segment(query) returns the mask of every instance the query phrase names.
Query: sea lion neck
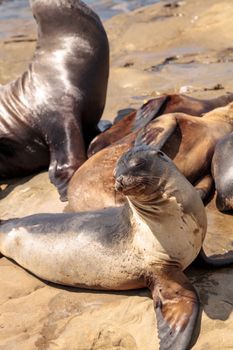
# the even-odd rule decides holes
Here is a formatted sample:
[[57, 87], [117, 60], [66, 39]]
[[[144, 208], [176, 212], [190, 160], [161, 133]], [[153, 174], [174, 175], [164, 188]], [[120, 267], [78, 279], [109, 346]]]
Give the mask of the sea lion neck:
[[165, 190], [165, 186], [160, 188], [160, 190], [156, 192], [149, 196], [145, 196], [145, 198], [127, 197], [129, 205], [132, 211], [134, 217], [136, 221], [139, 216], [153, 231], [152, 227], [160, 222], [166, 217], [167, 213], [173, 206], [181, 208], [181, 204], [179, 204], [178, 200], [175, 195], [174, 191]]
[[[136, 220], [140, 218], [148, 225], [152, 232], [155, 231], [158, 224], [167, 220], [167, 216], [172, 212], [178, 215], [184, 215], [192, 213], [195, 213], [195, 216], [200, 216], [199, 209], [198, 209], [201, 204], [201, 200], [199, 194], [190, 190], [190, 183], [179, 173], [178, 169], [172, 167], [172, 171], [164, 174], [160, 181], [158, 188], [152, 194], [138, 197], [131, 196], [127, 197], [130, 207]], [[206, 226], [206, 220], [203, 216], [203, 226]]]
[[229, 103], [227, 106], [214, 109], [214, 110], [207, 113], [203, 116], [204, 121], [205, 119], [209, 121], [221, 121], [230, 124], [232, 127], [233, 125], [233, 103]]

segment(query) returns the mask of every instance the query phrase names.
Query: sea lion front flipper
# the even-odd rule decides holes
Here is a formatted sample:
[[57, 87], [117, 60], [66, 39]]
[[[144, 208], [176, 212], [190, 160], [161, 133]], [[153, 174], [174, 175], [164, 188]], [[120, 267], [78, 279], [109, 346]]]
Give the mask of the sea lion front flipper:
[[177, 122], [176, 118], [174, 114], [167, 114], [169, 115], [162, 116], [152, 122], [141, 131], [138, 134], [135, 142], [135, 146], [142, 145], [140, 144], [145, 144], [154, 146], [159, 149], [161, 149], [172, 134], [175, 130], [177, 126]]
[[163, 114], [164, 110], [166, 109], [167, 103], [168, 103], [170, 99], [169, 95], [165, 95], [154, 99], [152, 99], [143, 104], [137, 111], [135, 117], [132, 127], [133, 132], [140, 129], [144, 127], [150, 122], [157, 117], [158, 117]]
[[[63, 113], [61, 111], [59, 115], [53, 118], [58, 122], [53, 124], [53, 128], [49, 128], [46, 135], [47, 140], [46, 140], [50, 150], [50, 154], [49, 177], [51, 182], [56, 186], [62, 201], [67, 201], [67, 187], [70, 180], [75, 171], [85, 162], [86, 158], [85, 144], [83, 136], [81, 122], [78, 123], [74, 118], [73, 114]], [[65, 125], [59, 123], [61, 119], [62, 115], [66, 121]]]
[[195, 187], [196, 189], [199, 193], [202, 200], [205, 204], [205, 205], [208, 204], [208, 201], [213, 191], [212, 191], [214, 187], [214, 182], [213, 177], [209, 174], [205, 176], [195, 184]]
[[196, 291], [182, 271], [177, 268], [172, 268], [155, 275], [153, 282], [148, 284], [148, 285], [152, 292], [157, 320], [157, 324], [160, 341], [160, 350], [171, 350], [175, 349], [184, 350], [188, 349], [193, 336], [199, 312], [199, 302]]

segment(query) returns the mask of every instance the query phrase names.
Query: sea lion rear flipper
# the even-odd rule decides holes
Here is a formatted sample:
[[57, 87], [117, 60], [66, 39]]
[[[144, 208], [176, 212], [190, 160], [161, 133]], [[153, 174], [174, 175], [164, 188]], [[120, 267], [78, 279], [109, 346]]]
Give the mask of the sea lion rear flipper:
[[137, 111], [136, 114], [135, 119], [132, 126], [132, 131], [135, 131], [145, 126], [154, 119], [159, 116], [162, 115], [170, 99], [169, 95], [165, 95], [154, 99], [152, 99], [143, 104]]
[[169, 271], [165, 271], [155, 276], [154, 282], [148, 287], [151, 289], [154, 302], [157, 321], [158, 332], [160, 340], [160, 350], [171, 350], [175, 349], [184, 350], [188, 349], [191, 342], [197, 321], [199, 310], [199, 303], [197, 295], [194, 288], [184, 274], [180, 270], [171, 268]]
[[223, 254], [217, 254], [209, 256], [207, 256], [202, 248], [199, 254], [195, 260], [193, 264], [198, 266], [210, 268], [210, 267], [215, 268], [227, 267], [228, 266], [233, 264], [233, 250], [231, 250]]
[[177, 126], [177, 122], [176, 117], [172, 114], [168, 114], [170, 115], [162, 116], [151, 123], [141, 131], [138, 134], [135, 142], [135, 146], [137, 146], [141, 144], [145, 144], [154, 146], [159, 149], [161, 149], [172, 134], [175, 130]]

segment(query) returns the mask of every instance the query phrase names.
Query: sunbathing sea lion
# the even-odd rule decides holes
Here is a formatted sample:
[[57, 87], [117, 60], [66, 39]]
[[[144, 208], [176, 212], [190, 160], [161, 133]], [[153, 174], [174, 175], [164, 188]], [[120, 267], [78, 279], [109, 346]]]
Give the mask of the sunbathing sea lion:
[[26, 72], [18, 79], [0, 88], [0, 178], [3, 179], [27, 175], [49, 166], [49, 175], [52, 182], [57, 188], [62, 198], [66, 198], [67, 185], [74, 172], [86, 159], [86, 149], [91, 139], [97, 135], [97, 125], [104, 109], [109, 68], [109, 50], [107, 36], [98, 16], [80, 0], [30, 0], [31, 7], [38, 26], [38, 40], [34, 56]]
[[223, 138], [217, 143], [214, 154], [212, 162], [212, 175], [214, 179], [217, 194], [216, 199], [216, 204], [218, 209], [223, 212], [232, 212], [233, 208], [233, 152], [232, 154], [233, 148], [233, 132]]
[[[206, 257], [201, 247], [206, 233], [206, 214], [200, 197], [193, 187], [178, 170], [171, 160], [162, 152], [147, 146], [133, 148], [120, 158], [115, 171], [116, 189], [127, 197], [127, 203], [123, 206], [104, 210], [81, 213], [41, 214], [0, 222], [0, 252], [7, 257], [14, 259], [17, 263], [41, 278], [55, 283], [91, 289], [110, 290], [124, 290], [145, 287], [150, 288], [154, 302], [161, 350], [174, 349], [184, 350], [188, 349], [196, 324], [199, 308], [199, 301], [194, 288], [182, 271], [199, 255], [212, 264], [213, 260]], [[232, 263], [232, 257], [226, 261], [221, 259], [214, 260], [221, 266]]]
[[106, 131], [97, 136], [91, 143], [88, 150], [88, 158], [102, 149], [121, 139], [130, 133], [135, 131], [147, 125], [152, 120], [163, 114], [178, 112], [184, 113], [195, 116], [199, 116], [210, 111], [215, 108], [224, 106], [233, 101], [233, 94], [228, 94], [209, 100], [203, 100], [184, 95], [172, 94], [168, 94], [150, 100], [146, 103], [137, 111], [130, 113]]
[[127, 290], [146, 286], [151, 289], [154, 302], [161, 345], [161, 349], [187, 349], [195, 327], [199, 306], [198, 299], [194, 288], [182, 272], [196, 257], [200, 251], [206, 230], [206, 217], [204, 208], [198, 195], [189, 183], [180, 173], [173, 164], [162, 152], [145, 147], [140, 147], [132, 150], [122, 157], [116, 168], [116, 189], [128, 197], [128, 203], [124, 207], [94, 212], [57, 214], [41, 214], [19, 219], [14, 219], [3, 222], [0, 227], [0, 252], [41, 278], [56, 283], [93, 289]]
[[220, 139], [233, 131], [233, 102], [225, 107], [218, 108], [206, 114], [202, 118], [198, 118], [180, 113], [168, 114], [160, 117], [148, 124], [145, 128], [138, 132], [129, 135], [117, 143], [110, 146], [102, 150], [87, 160], [85, 164], [75, 173], [69, 185], [68, 192], [68, 197], [70, 208], [75, 211], [82, 210], [93, 210], [115, 205], [121, 205], [125, 199], [116, 194], [113, 184], [113, 178], [112, 174], [115, 166], [116, 160], [133, 145], [135, 140], [138, 145], [143, 143], [150, 144], [164, 151], [174, 162], [178, 168], [191, 183], [196, 186], [203, 200], [208, 197], [212, 188], [213, 182], [210, 169], [215, 146]]

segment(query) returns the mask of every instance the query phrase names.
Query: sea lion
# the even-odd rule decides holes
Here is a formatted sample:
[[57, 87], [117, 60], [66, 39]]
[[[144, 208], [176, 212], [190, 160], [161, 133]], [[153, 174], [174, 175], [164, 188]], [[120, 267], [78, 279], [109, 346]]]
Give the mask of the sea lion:
[[117, 196], [113, 185], [114, 180], [112, 175], [117, 159], [133, 145], [135, 140], [138, 145], [144, 143], [153, 145], [162, 150], [172, 159], [178, 168], [191, 183], [195, 185], [204, 201], [208, 198], [213, 187], [213, 181], [210, 168], [215, 146], [219, 139], [233, 131], [233, 102], [227, 106], [216, 109], [206, 114], [201, 118], [180, 113], [167, 114], [156, 119], [149, 123], [145, 128], [138, 132], [129, 135], [117, 143], [110, 146], [102, 150], [87, 160], [83, 166], [74, 175], [70, 182], [68, 189], [68, 197], [70, 209], [74, 211], [83, 210], [93, 210], [115, 205], [121, 205], [125, 199], [118, 194]]
[[187, 349], [190, 343], [197, 319], [199, 308], [198, 298], [194, 288], [182, 271], [196, 258], [201, 248], [206, 232], [206, 214], [200, 198], [188, 181], [181, 174], [169, 158], [160, 151], [145, 146], [132, 149], [119, 160], [115, 173], [117, 190], [127, 196], [128, 202], [125, 206], [96, 212], [51, 214], [41, 214], [2, 222], [0, 226], [0, 252], [39, 277], [55, 283], [92, 289], [115, 290], [124, 290], [145, 287], [150, 288], [154, 302], [160, 340], [160, 349]]
[[223, 138], [217, 143], [213, 157], [212, 162], [212, 175], [214, 179], [216, 191], [216, 205], [219, 210], [223, 212], [232, 212], [233, 208], [233, 157], [232, 153], [233, 147], [233, 132]]
[[[199, 310], [199, 301], [194, 288], [182, 271], [200, 254], [209, 262], [201, 247], [206, 233], [206, 214], [200, 197], [192, 186], [184, 177], [169, 158], [162, 152], [147, 146], [140, 146], [132, 149], [122, 156], [118, 162], [115, 172], [115, 188], [126, 196], [128, 202], [123, 206], [104, 210], [81, 213], [39, 214], [17, 219], [2, 221], [0, 225], [0, 252], [7, 257], [13, 259], [20, 265], [39, 277], [55, 283], [91, 289], [110, 290], [123, 290], [146, 287], [151, 290], [155, 309], [161, 350], [174, 349], [184, 350], [188, 349], [195, 327]], [[220, 267], [233, 262], [232, 256], [227, 261], [216, 259]]]
[[62, 199], [66, 198], [67, 185], [73, 173], [86, 159], [86, 149], [90, 141], [97, 133], [97, 125], [104, 109], [109, 69], [109, 49], [107, 36], [98, 16], [80, 0], [30, 0], [31, 8], [38, 26], [38, 36], [37, 45], [34, 56], [26, 72], [18, 79], [0, 88], [0, 178], [4, 179], [13, 177], [24, 176], [49, 166], [49, 176], [52, 183], [57, 187]]
[[152, 99], [145, 103], [138, 111], [134, 111], [130, 113], [116, 123], [106, 131], [97, 136], [91, 143], [88, 149], [88, 158], [102, 149], [115, 142], [121, 139], [130, 133], [135, 131], [147, 125], [152, 120], [164, 114], [179, 112], [195, 116], [200, 116], [218, 107], [224, 106], [233, 101], [233, 94], [228, 94], [209, 100], [203, 100], [184, 95], [174, 94], [166, 94], [153, 99]]

